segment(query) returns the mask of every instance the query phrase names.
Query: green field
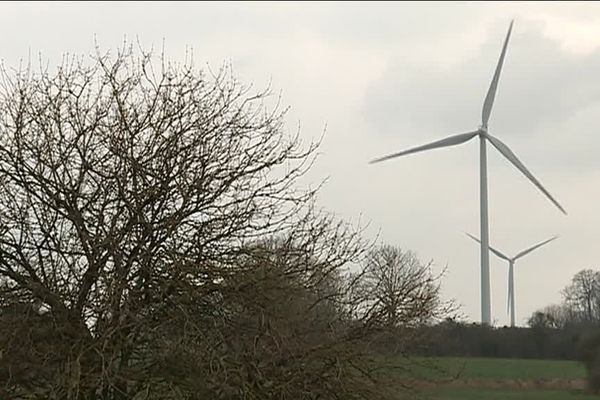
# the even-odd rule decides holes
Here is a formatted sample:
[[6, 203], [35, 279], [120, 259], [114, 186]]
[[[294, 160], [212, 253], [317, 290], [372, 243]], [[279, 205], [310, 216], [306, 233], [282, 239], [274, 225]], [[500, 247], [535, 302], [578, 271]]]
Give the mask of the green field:
[[513, 359], [478, 358], [418, 358], [413, 360], [418, 364], [417, 371], [425, 377], [436, 377], [448, 375], [458, 376], [459, 379], [521, 379], [525, 380], [548, 379], [585, 379], [585, 370], [581, 362], [573, 361], [535, 360]]
[[424, 400], [598, 400], [600, 397], [592, 395], [580, 390], [556, 390], [534, 389], [503, 389], [473, 388], [443, 387], [445, 388], [429, 389], [421, 392], [417, 398]]
[[585, 368], [578, 362], [570, 361], [502, 359], [484, 358], [415, 358], [408, 362], [412, 365], [410, 375], [418, 381], [427, 382], [418, 392], [417, 398], [425, 400], [473, 400], [477, 399], [504, 400], [583, 400], [600, 399], [600, 397], [591, 395], [584, 390]]

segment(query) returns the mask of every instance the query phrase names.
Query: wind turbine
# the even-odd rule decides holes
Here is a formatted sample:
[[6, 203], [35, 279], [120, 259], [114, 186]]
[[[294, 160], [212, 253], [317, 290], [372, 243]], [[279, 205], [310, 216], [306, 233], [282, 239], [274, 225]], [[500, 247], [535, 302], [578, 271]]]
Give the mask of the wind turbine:
[[[505, 255], [492, 247], [489, 247], [490, 251], [500, 258], [509, 262], [508, 285], [508, 311], [510, 311], [511, 323], [511, 327], [515, 327], [515, 315], [514, 284], [514, 265], [516, 260], [526, 255], [548, 243], [558, 238], [558, 235], [553, 237], [535, 245], [520, 252], [511, 258]], [[478, 242], [481, 243], [477, 238], [467, 233], [466, 233], [469, 237]]]
[[490, 141], [493, 146], [533, 183], [548, 199], [566, 215], [566, 211], [550, 194], [517, 157], [508, 146], [488, 132], [488, 124], [506, 52], [514, 21], [511, 21], [495, 71], [483, 104], [481, 125], [477, 130], [455, 135], [427, 144], [372, 160], [370, 163], [375, 163], [410, 154], [433, 149], [458, 145], [466, 142], [478, 136], [480, 140], [480, 216], [481, 242], [481, 320], [483, 324], [491, 325], [490, 283], [489, 272], [489, 238], [488, 215], [487, 168], [487, 161], [486, 142]]

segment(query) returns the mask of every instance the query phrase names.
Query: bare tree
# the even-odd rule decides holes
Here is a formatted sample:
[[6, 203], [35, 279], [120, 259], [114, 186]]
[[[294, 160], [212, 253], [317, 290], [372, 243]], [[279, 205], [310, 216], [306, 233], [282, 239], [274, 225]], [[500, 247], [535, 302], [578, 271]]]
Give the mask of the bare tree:
[[433, 274], [431, 270], [431, 262], [426, 264], [420, 261], [413, 251], [403, 251], [401, 248], [389, 245], [382, 245], [371, 250], [366, 258], [362, 283], [371, 307], [378, 310], [383, 324], [390, 327], [422, 324], [431, 320], [436, 317], [447, 314], [449, 304], [443, 302], [440, 298], [440, 277]]
[[[367, 274], [347, 275], [349, 266], [360, 264], [369, 246], [355, 229], [314, 208], [315, 189], [302, 189], [298, 181], [310, 169], [318, 143], [301, 144], [298, 135], [289, 136], [283, 129], [284, 111], [263, 107], [268, 92], [253, 92], [236, 81], [227, 68], [209, 77], [188, 64], [153, 63], [150, 55], [127, 47], [114, 55], [95, 53], [90, 62], [68, 57], [54, 74], [45, 69], [3, 70], [0, 88], [0, 372], [1, 398], [74, 400], [161, 399], [292, 399], [383, 398], [395, 390], [390, 384], [379, 384], [368, 343], [380, 327], [381, 309], [390, 324], [422, 322], [436, 313], [438, 290], [432, 277], [412, 258], [392, 258], [391, 269], [372, 260]], [[369, 291], [358, 290], [364, 282]]]
[[540, 310], [534, 312], [528, 320], [528, 325], [531, 327], [538, 327], [545, 328], [562, 329], [573, 323], [575, 317], [571, 309], [566, 304], [555, 304], [544, 307]]
[[210, 315], [218, 281], [234, 270], [239, 251], [250, 240], [287, 230], [310, 202], [315, 190], [300, 190], [296, 182], [311, 166], [316, 144], [301, 145], [297, 135], [289, 137], [283, 130], [283, 111], [264, 109], [263, 102], [268, 92], [255, 93], [237, 82], [226, 67], [215, 76], [206, 76], [191, 65], [153, 64], [149, 55], [127, 47], [113, 56], [96, 54], [90, 62], [68, 57], [54, 75], [45, 70], [2, 71], [0, 133], [0, 274], [4, 304], [41, 303], [53, 325], [53, 334], [46, 339], [57, 347], [35, 341], [32, 346], [50, 346], [52, 352], [36, 347], [34, 353], [40, 355], [25, 373], [15, 374], [24, 333], [32, 326], [31, 319], [25, 318], [17, 328], [9, 318], [2, 321], [4, 386], [12, 398], [33, 387], [40, 398], [129, 398], [152, 380], [157, 361], [149, 358], [149, 348], [158, 344], [154, 333], [167, 329], [169, 322], [191, 311]]
[[600, 322], [600, 273], [590, 269], [586, 269], [578, 272], [572, 279], [571, 283], [564, 289], [563, 293], [566, 305], [583, 321], [589, 323], [596, 323]]

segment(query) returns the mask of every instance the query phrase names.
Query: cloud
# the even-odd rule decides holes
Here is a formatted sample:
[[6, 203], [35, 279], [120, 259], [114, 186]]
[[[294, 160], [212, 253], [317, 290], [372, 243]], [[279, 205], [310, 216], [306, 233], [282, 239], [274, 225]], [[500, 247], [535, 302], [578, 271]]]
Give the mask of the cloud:
[[[452, 68], [446, 68], [443, 58], [418, 64], [413, 59], [399, 58], [390, 64], [382, 76], [369, 87], [364, 102], [364, 110], [373, 132], [399, 135], [408, 142], [417, 143], [420, 134], [431, 132], [434, 136], [469, 130], [478, 126], [480, 122], [481, 107], [498, 58], [505, 32], [495, 27], [477, 52], [456, 62]], [[560, 44], [545, 37], [539, 25], [530, 28], [531, 25], [515, 26], [509, 47], [489, 127], [496, 135], [504, 137], [533, 135], [541, 128], [547, 129], [550, 125], [563, 123], [583, 108], [592, 106], [600, 102], [600, 81], [597, 77], [600, 65], [600, 50], [583, 55], [565, 52]], [[402, 134], [400, 127], [411, 133]]]

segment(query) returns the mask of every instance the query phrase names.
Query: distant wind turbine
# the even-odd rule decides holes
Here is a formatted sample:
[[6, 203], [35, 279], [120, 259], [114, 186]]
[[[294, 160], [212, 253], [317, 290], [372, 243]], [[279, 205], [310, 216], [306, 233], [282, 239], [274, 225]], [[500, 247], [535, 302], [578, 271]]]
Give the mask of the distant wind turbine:
[[490, 281], [489, 274], [489, 238], [488, 215], [487, 166], [486, 139], [522, 173], [557, 207], [566, 215], [566, 211], [550, 194], [517, 157], [506, 144], [488, 133], [488, 124], [506, 52], [514, 21], [511, 21], [491, 83], [483, 104], [481, 125], [477, 130], [452, 136], [424, 145], [375, 159], [369, 163], [375, 163], [423, 151], [462, 144], [478, 136], [480, 140], [480, 214], [481, 244], [481, 320], [483, 324], [491, 325]]
[[[511, 322], [511, 326], [515, 327], [515, 303], [514, 292], [515, 294], [514, 285], [514, 265], [516, 260], [526, 255], [548, 243], [558, 238], [558, 235], [535, 245], [520, 252], [511, 258], [505, 255], [492, 247], [489, 247], [490, 251], [500, 258], [509, 262], [508, 281], [508, 311], [510, 311]], [[469, 237], [478, 242], [481, 243], [479, 239], [470, 234], [466, 233]]]

